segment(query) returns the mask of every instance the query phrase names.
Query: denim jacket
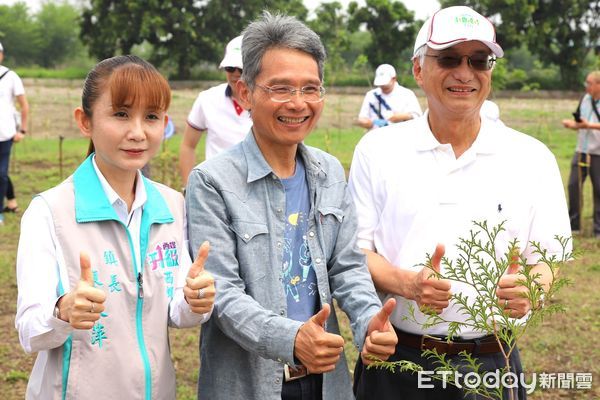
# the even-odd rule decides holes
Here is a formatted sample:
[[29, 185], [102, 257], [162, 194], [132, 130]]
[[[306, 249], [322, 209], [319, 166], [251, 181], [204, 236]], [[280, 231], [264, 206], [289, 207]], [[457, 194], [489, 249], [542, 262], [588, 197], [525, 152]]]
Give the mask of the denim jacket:
[[[284, 364], [294, 365], [294, 341], [302, 322], [287, 318], [287, 304], [282, 282], [282, 266], [285, 219], [285, 195], [283, 185], [267, 163], [250, 132], [244, 141], [218, 156], [199, 165], [191, 173], [187, 189], [188, 230], [191, 249], [197, 249], [204, 240], [211, 241], [211, 250], [205, 266], [215, 277], [217, 294], [212, 318], [203, 326], [201, 338], [201, 364], [198, 389], [199, 398], [212, 400], [251, 399], [280, 399]], [[335, 300], [349, 317], [356, 347], [361, 350], [369, 321], [381, 306], [366, 266], [364, 256], [356, 245], [356, 217], [353, 204], [347, 192], [344, 171], [338, 160], [322, 151], [299, 144], [298, 151], [305, 163], [310, 199], [307, 236], [316, 276], [321, 305]], [[342, 356], [334, 371], [323, 375], [323, 399], [353, 399], [346, 359]], [[327, 331], [339, 334], [338, 322], [333, 311], [326, 325]]]

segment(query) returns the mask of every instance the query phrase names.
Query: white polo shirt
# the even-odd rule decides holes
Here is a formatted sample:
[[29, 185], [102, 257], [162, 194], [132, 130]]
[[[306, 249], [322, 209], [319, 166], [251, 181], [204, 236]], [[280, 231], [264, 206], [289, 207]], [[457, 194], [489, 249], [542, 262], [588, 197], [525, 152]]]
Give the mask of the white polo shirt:
[[226, 96], [227, 82], [201, 92], [196, 99], [188, 116], [187, 123], [194, 128], [202, 131], [206, 130], [207, 134], [205, 150], [205, 158], [209, 159], [241, 141], [248, 133], [252, 125], [249, 111], [236, 108], [241, 111], [240, 115], [236, 110], [233, 98]]
[[[562, 255], [562, 249], [553, 236], [569, 237], [571, 234], [562, 180], [555, 158], [545, 145], [531, 137], [483, 118], [480, 133], [470, 149], [456, 160], [451, 144], [440, 144], [430, 131], [426, 114], [418, 119], [372, 131], [365, 135], [356, 147], [349, 177], [349, 189], [356, 205], [358, 217], [358, 247], [376, 251], [396, 267], [419, 271], [426, 260], [426, 254], [432, 254], [438, 242], [446, 246], [445, 256], [456, 261], [458, 238], [469, 238], [469, 230], [477, 230], [471, 221], [486, 221], [491, 228], [503, 221], [505, 230], [498, 235], [496, 242], [497, 257], [501, 257], [508, 250], [509, 242], [516, 238], [523, 255], [531, 265], [538, 260], [530, 241], [537, 241], [551, 254]], [[409, 315], [408, 300], [397, 296], [398, 304], [391, 318], [392, 323], [401, 330], [417, 334], [447, 335], [448, 324], [441, 324], [425, 330], [418, 324], [402, 318]], [[457, 312], [458, 308], [452, 303], [440, 316], [446, 320], [464, 321], [465, 317]], [[451, 292], [474, 297], [475, 293], [471, 286], [452, 282]], [[460, 336], [467, 339], [483, 335], [471, 329], [463, 329]], [[416, 317], [421, 322], [426, 321], [414, 301], [410, 301], [416, 310]]]
[[[394, 113], [410, 113], [415, 118], [421, 115], [422, 111], [420, 105], [416, 96], [412, 90], [402, 87], [396, 82], [394, 88], [389, 94], [384, 94], [379, 87], [371, 90], [365, 95], [359, 114], [359, 118], [366, 118], [373, 120], [380, 118], [371, 106], [380, 111], [383, 117], [387, 119]], [[380, 95], [389, 106], [392, 109], [388, 111], [379, 101], [374, 94]]]
[[[21, 80], [14, 71], [9, 71], [0, 81], [0, 141], [6, 141], [11, 139], [16, 133], [15, 108], [15, 97], [25, 94], [24, 88]], [[6, 72], [7, 68], [3, 66], [0, 66], [0, 76]]]

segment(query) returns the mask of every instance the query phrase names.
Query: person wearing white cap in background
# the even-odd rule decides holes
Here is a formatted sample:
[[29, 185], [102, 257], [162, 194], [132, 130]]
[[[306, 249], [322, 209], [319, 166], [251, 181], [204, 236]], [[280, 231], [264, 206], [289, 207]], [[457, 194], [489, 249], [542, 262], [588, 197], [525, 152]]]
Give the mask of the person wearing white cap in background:
[[195, 101], [189, 114], [180, 147], [179, 164], [183, 186], [185, 187], [190, 172], [196, 164], [195, 150], [203, 132], [207, 132], [205, 151], [205, 159], [211, 158], [241, 141], [249, 131], [252, 125], [252, 121], [249, 112], [241, 106], [236, 84], [240, 77], [243, 69], [241, 51], [242, 35], [230, 40], [226, 47], [225, 56], [218, 67], [225, 70], [227, 82], [201, 92]]
[[[18, 75], [13, 71], [2, 65], [4, 57], [4, 48], [0, 43], [0, 225], [4, 223], [4, 216], [2, 212], [4, 208], [4, 198], [6, 194], [8, 186], [8, 173], [12, 144], [21, 140], [27, 132], [27, 127], [29, 108], [22, 82]], [[20, 127], [17, 126], [17, 122], [15, 116], [15, 99], [19, 105], [20, 111]]]
[[[521, 257], [531, 268], [533, 290], [547, 290], [552, 278], [551, 271], [539, 258], [532, 243], [537, 241], [549, 258], [571, 253], [570, 241], [564, 250], [554, 236], [570, 237], [569, 221], [561, 175], [554, 156], [547, 147], [536, 139], [480, 116], [480, 109], [491, 89], [492, 73], [496, 58], [504, 55], [496, 40], [494, 27], [489, 20], [467, 7], [459, 6], [441, 9], [425, 22], [416, 39], [413, 56], [413, 75], [427, 97], [428, 109], [420, 118], [385, 128], [364, 136], [355, 149], [349, 177], [349, 190], [356, 206], [358, 218], [357, 238], [359, 247], [365, 252], [373, 281], [382, 299], [396, 298], [397, 306], [390, 318], [398, 337], [396, 352], [388, 360], [411, 360], [431, 372], [438, 364], [422, 355], [423, 350], [436, 350], [465, 373], [472, 370], [458, 352], [466, 351], [481, 364], [479, 378], [487, 372], [501, 375], [505, 360], [497, 339], [470, 325], [469, 315], [457, 305], [458, 296], [472, 306], [478, 293], [472, 285], [446, 279], [448, 272], [444, 257], [455, 265], [461, 253], [459, 238], [468, 239], [472, 230], [482, 241], [486, 237], [471, 221], [486, 222], [490, 228], [505, 224], [495, 239], [497, 259], [504, 258], [511, 242], [515, 240]], [[354, 372], [356, 399], [411, 399], [444, 400], [469, 398], [463, 390], [430, 375], [365, 368], [359, 358]], [[520, 283], [524, 278], [518, 271], [518, 265], [511, 265], [501, 276], [493, 293], [497, 300], [495, 319], [499, 325], [526, 316], [531, 309], [543, 306], [543, 301], [532, 304], [524, 294], [529, 290]], [[509, 358], [512, 372], [523, 378], [517, 347]], [[424, 327], [426, 309], [439, 315], [443, 323]], [[422, 267], [431, 253], [431, 266], [442, 275], [436, 279], [431, 269]], [[527, 393], [520, 380], [516, 398], [524, 399]], [[460, 323], [458, 332], [450, 339], [451, 321]], [[478, 316], [492, 322], [485, 306]], [[480, 276], [481, 271], [471, 265], [471, 277]], [[503, 387], [504, 399], [508, 398], [508, 388]], [[465, 380], [457, 381], [464, 388]]]
[[421, 115], [421, 108], [417, 98], [412, 90], [402, 87], [397, 83], [396, 72], [393, 66], [388, 64], [382, 64], [377, 67], [374, 82], [376, 88], [367, 92], [362, 104], [357, 121], [358, 125], [368, 129], [372, 129], [412, 119]]

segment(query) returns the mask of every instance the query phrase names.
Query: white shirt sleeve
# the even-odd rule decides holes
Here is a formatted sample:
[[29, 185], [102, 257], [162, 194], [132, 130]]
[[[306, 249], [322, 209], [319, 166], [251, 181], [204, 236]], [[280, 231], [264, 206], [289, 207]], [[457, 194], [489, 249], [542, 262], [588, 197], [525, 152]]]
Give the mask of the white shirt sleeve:
[[376, 206], [373, 184], [373, 179], [376, 175], [371, 172], [372, 165], [367, 158], [361, 151], [358, 145], [354, 153], [349, 176], [348, 189], [356, 208], [358, 222], [357, 237], [357, 243], [359, 248], [375, 251], [374, 236], [375, 229], [378, 225], [380, 212]]
[[68, 276], [64, 267], [64, 258], [56, 238], [51, 212], [44, 200], [40, 197], [35, 197], [21, 219], [21, 229], [17, 257], [17, 280], [18, 288], [17, 311], [15, 322], [21, 344], [26, 352], [35, 352], [59, 347], [64, 343], [73, 329], [68, 323], [53, 317], [54, 306], [61, 294], [60, 285], [62, 284], [65, 293], [70, 290]]
[[365, 96], [359, 113], [359, 118], [365, 118], [372, 119], [371, 115], [371, 111], [369, 105], [369, 100], [372, 98], [370, 90]]
[[408, 98], [407, 103], [407, 107], [406, 112], [410, 112], [414, 119], [422, 115], [422, 110], [419, 102], [417, 97], [413, 91], [409, 89], [407, 89], [408, 93], [407, 96]]
[[186, 284], [186, 278], [192, 263], [191, 257], [188, 252], [189, 246], [189, 242], [187, 232], [187, 219], [184, 205], [184, 221], [183, 230], [184, 244], [181, 249], [181, 253], [179, 258], [180, 266], [180, 271], [178, 276], [174, 295], [169, 307], [169, 315], [170, 325], [175, 327], [182, 328], [196, 326], [206, 322], [210, 317], [212, 313], [212, 308], [207, 314], [199, 314], [192, 312], [186, 300], [183, 292], [183, 288]]
[[193, 104], [192, 108], [189, 112], [187, 120], [188, 124], [194, 128], [202, 131], [207, 129], [207, 121], [205, 113], [203, 104], [205, 100], [202, 92], [197, 97]]
[[13, 71], [12, 71], [8, 73], [14, 75], [13, 78], [13, 94], [15, 97], [18, 96], [25, 94], [24, 86], [23, 85], [22, 81], [18, 75]]

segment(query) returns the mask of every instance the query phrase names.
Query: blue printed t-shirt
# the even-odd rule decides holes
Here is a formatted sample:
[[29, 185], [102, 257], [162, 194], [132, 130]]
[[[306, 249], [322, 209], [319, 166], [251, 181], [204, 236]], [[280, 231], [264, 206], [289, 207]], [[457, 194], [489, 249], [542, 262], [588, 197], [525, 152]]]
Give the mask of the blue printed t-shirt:
[[294, 176], [282, 180], [286, 198], [286, 221], [283, 251], [282, 279], [287, 301], [288, 318], [299, 321], [307, 321], [315, 312], [317, 308], [318, 290], [316, 277], [306, 237], [308, 225], [309, 203], [309, 194], [304, 165], [301, 159], [297, 158]]

